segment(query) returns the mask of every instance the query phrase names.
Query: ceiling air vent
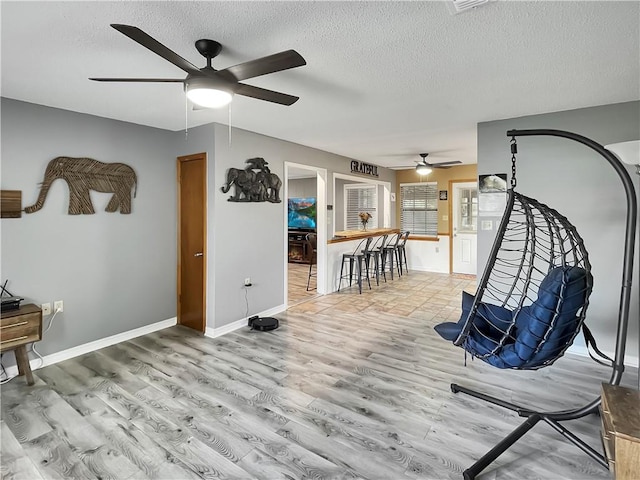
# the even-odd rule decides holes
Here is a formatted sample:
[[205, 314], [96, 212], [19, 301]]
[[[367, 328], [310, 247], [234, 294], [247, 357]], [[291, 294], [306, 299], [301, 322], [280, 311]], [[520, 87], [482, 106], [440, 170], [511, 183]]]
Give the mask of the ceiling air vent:
[[457, 14], [486, 4], [496, 0], [451, 0], [448, 4], [450, 10], [452, 14]]

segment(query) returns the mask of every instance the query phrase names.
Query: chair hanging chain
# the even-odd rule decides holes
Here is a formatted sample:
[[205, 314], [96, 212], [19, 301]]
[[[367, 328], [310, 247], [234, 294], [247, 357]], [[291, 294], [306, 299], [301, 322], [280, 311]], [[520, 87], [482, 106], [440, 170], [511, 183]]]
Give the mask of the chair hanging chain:
[[512, 163], [512, 169], [511, 186], [514, 190], [517, 184], [516, 175], [516, 160], [517, 148], [517, 144], [515, 136], [512, 136], [511, 141], [511, 151], [512, 155], [511, 159]]

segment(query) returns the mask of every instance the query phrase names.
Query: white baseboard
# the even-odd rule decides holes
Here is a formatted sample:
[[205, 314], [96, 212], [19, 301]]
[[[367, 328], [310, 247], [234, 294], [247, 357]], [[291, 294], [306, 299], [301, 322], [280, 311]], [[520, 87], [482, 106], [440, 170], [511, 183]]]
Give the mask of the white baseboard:
[[[569, 347], [566, 352], [572, 354], [585, 357], [589, 357], [588, 351], [585, 345], [576, 345], [574, 344]], [[625, 366], [639, 368], [639, 361], [638, 357], [633, 355], [625, 354], [625, 358], [624, 360]], [[611, 358], [614, 358], [615, 354], [616, 353], [605, 350], [602, 350], [602, 352]]]
[[[243, 327], [247, 327], [249, 317], [247, 317], [223, 326], [215, 328], [216, 327], [207, 327], [204, 334], [207, 337], [212, 338], [216, 338], [241, 328]], [[280, 313], [288, 309], [284, 303], [278, 306], [255, 314], [261, 317], [273, 315]]]
[[[177, 324], [177, 318], [175, 317], [169, 319], [124, 332], [84, 344], [51, 354], [43, 356], [43, 362], [38, 358], [30, 360], [31, 369], [34, 370], [88, 353], [125, 341], [163, 329], [173, 326]], [[7, 376], [12, 377], [18, 374], [17, 365], [5, 367]]]
[[409, 268], [409, 275], [411, 271], [427, 272], [434, 273], [443, 273], [447, 274], [451, 273], [447, 270], [440, 270], [432, 268], [428, 268], [421, 266], [415, 266], [409, 265], [408, 270]]

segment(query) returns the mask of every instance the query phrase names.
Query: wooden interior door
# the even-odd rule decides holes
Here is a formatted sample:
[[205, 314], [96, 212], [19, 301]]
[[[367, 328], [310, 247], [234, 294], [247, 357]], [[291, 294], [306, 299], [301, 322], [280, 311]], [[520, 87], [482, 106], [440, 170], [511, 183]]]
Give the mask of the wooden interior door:
[[205, 331], [206, 321], [206, 153], [177, 157], [178, 186], [178, 279], [177, 320], [179, 324], [201, 332]]

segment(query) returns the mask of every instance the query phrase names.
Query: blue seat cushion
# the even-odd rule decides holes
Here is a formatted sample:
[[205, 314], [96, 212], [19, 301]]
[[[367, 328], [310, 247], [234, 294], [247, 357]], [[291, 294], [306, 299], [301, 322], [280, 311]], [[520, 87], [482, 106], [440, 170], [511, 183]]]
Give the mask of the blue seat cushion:
[[523, 365], [529, 367], [539, 365], [557, 357], [566, 348], [578, 329], [580, 319], [579, 312], [584, 306], [590, 292], [591, 279], [589, 274], [581, 267], [557, 267], [551, 270], [541, 283], [536, 301], [530, 306], [522, 308], [515, 318], [517, 334], [517, 339], [513, 349], [516, 356], [524, 361]]
[[[499, 306], [480, 302], [473, 317], [468, 321], [472, 322], [463, 346], [466, 350], [498, 368], [536, 368], [557, 358], [576, 334], [580, 319], [578, 315], [580, 309], [584, 307], [590, 291], [591, 279], [590, 274], [580, 267], [554, 267], [541, 282], [536, 300], [532, 304], [521, 309], [514, 315], [512, 311]], [[455, 341], [462, 331], [474, 301], [474, 296], [463, 292], [461, 317], [457, 323], [451, 322], [442, 323], [434, 327], [438, 334], [449, 341]]]
[[452, 342], [457, 338], [462, 330], [464, 324], [464, 320], [460, 319], [462, 320], [458, 322], [444, 322], [439, 324], [434, 327], [435, 331], [444, 339]]
[[[511, 311], [502, 307], [492, 304], [480, 303], [475, 314], [471, 331], [492, 338], [498, 336], [502, 336], [502, 332], [506, 330], [511, 323], [512, 319], [512, 315]], [[464, 291], [462, 293], [462, 312], [458, 322], [446, 322], [436, 325], [434, 328], [439, 335], [446, 340], [453, 341], [458, 337], [462, 330], [476, 297]]]

